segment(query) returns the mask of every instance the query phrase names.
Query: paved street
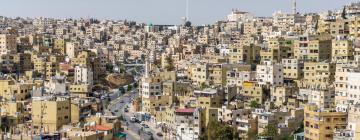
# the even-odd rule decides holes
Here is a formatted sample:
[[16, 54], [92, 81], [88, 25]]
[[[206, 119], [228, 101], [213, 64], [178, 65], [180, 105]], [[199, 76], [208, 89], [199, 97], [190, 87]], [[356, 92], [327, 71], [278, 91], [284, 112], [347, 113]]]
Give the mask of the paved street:
[[[140, 128], [141, 130], [141, 125], [138, 123], [132, 123], [131, 124], [130, 119], [133, 115], [133, 112], [131, 112], [125, 113], [124, 110], [125, 107], [131, 107], [131, 100], [139, 96], [137, 89], [132, 90], [134, 91], [127, 92], [127, 93], [112, 101], [109, 106], [109, 111], [116, 113], [115, 114], [115, 115], [120, 116], [122, 115], [126, 121], [127, 122], [123, 121], [122, 123], [125, 129], [125, 133], [127, 134], [127, 140], [149, 140], [151, 136], [141, 131], [139, 136], [139, 132]], [[152, 129], [150, 129], [152, 133], [155, 140], [161, 140], [162, 138], [156, 135], [156, 132]]]

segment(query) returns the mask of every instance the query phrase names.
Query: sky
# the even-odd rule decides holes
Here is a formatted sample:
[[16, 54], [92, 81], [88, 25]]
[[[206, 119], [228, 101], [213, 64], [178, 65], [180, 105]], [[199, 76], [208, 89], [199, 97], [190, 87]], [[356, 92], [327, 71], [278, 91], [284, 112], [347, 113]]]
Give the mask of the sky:
[[[158, 24], [179, 24], [183, 21], [180, 19], [186, 15], [186, 0], [0, 0], [0, 15], [11, 17], [43, 17], [66, 18], [87, 18], [91, 17], [100, 19], [131, 20], [139, 22]], [[232, 9], [237, 9], [249, 12], [257, 16], [270, 16], [276, 11], [291, 12], [292, 0], [189, 0], [189, 18], [191, 22], [198, 25], [215, 23], [215, 21], [225, 19]], [[341, 9], [343, 5], [356, 1], [358, 0], [297, 0], [297, 10], [302, 13], [327, 11], [325, 10]]]

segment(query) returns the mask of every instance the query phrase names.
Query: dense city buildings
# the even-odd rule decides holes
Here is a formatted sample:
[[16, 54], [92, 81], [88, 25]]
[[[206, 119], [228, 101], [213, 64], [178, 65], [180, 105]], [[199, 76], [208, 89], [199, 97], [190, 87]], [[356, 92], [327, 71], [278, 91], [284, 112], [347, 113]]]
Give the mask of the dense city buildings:
[[294, 0], [290, 13], [277, 11], [270, 17], [258, 17], [250, 13], [235, 9], [224, 19], [208, 25], [192, 25], [188, 18], [184, 18], [184, 23], [179, 25], [168, 25], [148, 24], [125, 20], [100, 20], [92, 18], [68, 19], [42, 18], [18, 18], [0, 17], [0, 139], [81, 140], [213, 140], [349, 140], [360, 140], [360, 3], [352, 3], [336, 10], [317, 13], [299, 13]]

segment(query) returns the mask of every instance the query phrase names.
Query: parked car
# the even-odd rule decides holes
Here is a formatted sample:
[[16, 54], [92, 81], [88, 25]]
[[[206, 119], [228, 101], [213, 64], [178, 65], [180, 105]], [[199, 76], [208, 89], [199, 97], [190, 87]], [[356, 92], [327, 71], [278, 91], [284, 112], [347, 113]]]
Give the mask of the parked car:
[[145, 129], [145, 131], [144, 132], [149, 135], [152, 135], [152, 133], [149, 129]]
[[158, 131], [157, 136], [162, 137], [163, 135], [160, 131], [159, 133]]
[[135, 117], [131, 117], [130, 120], [130, 122], [135, 123], [133, 122], [137, 122], [137, 119]]

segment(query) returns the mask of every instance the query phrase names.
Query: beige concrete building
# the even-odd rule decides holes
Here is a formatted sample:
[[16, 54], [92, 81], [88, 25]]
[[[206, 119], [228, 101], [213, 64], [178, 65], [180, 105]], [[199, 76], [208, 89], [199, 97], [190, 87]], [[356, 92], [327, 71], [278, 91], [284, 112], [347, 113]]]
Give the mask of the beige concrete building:
[[320, 140], [333, 139], [334, 135], [334, 130], [339, 129], [345, 129], [347, 124], [347, 113], [341, 112], [337, 112], [333, 110], [325, 110], [316, 106], [312, 105], [306, 105], [304, 111], [304, 124], [305, 140]]
[[15, 35], [7, 34], [0, 34], [0, 53], [1, 55], [11, 53], [16, 53], [17, 50], [16, 37]]
[[42, 131], [45, 132], [54, 132], [58, 130], [61, 126], [67, 124], [71, 122], [71, 106], [70, 99], [68, 98], [64, 98], [60, 97], [56, 98], [48, 97], [50, 98], [44, 97], [41, 97], [37, 98], [33, 98], [32, 105], [32, 120], [33, 128], [36, 130], [41, 130], [41, 124], [43, 127]]
[[349, 40], [345, 39], [333, 39], [332, 42], [332, 58], [332, 62], [341, 63], [345, 63], [350, 61], [354, 59], [354, 53], [353, 42]]

